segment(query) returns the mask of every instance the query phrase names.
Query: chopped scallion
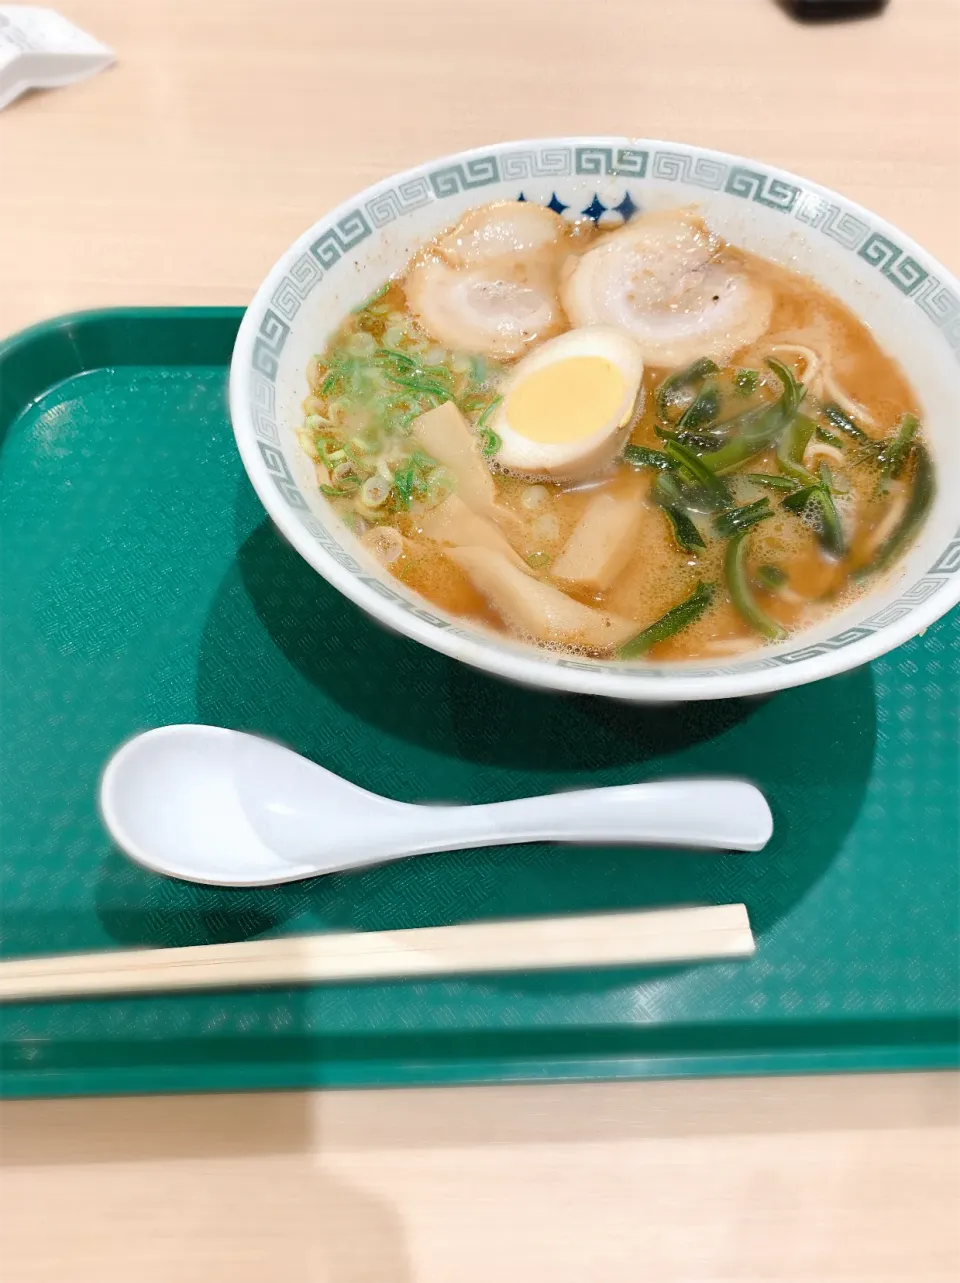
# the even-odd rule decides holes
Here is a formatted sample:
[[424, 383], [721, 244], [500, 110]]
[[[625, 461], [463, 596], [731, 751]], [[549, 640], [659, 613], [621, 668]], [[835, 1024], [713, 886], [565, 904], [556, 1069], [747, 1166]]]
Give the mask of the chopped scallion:
[[481, 454], [486, 458], [490, 458], [498, 452], [502, 445], [502, 441], [498, 434], [491, 429], [483, 427], [479, 431]]
[[488, 404], [478, 419], [476, 427], [478, 431], [484, 428], [488, 420], [503, 400], [502, 396], [497, 396]]

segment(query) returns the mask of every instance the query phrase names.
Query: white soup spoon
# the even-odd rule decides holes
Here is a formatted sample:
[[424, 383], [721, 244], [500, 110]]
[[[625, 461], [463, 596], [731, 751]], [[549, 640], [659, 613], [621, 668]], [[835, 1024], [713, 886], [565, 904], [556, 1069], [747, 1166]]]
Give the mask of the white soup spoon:
[[411, 856], [465, 848], [540, 841], [634, 844], [752, 851], [762, 848], [772, 835], [773, 821], [764, 795], [754, 785], [735, 779], [685, 779], [583, 790], [484, 805], [415, 805], [390, 800], [362, 789], [284, 747], [253, 735], [202, 725], [173, 725], [141, 734], [123, 745], [108, 762], [100, 786], [102, 818], [115, 842], [136, 862], [168, 876], [204, 884], [246, 886], [277, 884]]

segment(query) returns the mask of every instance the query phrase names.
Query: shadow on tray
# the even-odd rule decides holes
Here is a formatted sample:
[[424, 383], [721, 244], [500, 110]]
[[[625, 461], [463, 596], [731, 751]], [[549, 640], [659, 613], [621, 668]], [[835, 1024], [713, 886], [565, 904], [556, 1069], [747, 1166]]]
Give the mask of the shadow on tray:
[[[310, 569], [265, 521], [248, 532], [207, 617], [198, 663], [196, 693], [197, 719], [256, 731], [277, 738], [357, 783], [407, 801], [482, 802], [565, 788], [707, 773], [743, 775], [764, 788], [775, 814], [776, 834], [765, 852], [746, 856], [611, 848], [516, 847], [449, 853], [273, 889], [223, 891], [160, 880], [114, 856], [102, 875], [112, 906], [101, 905], [101, 919], [114, 938], [129, 943], [181, 944], [254, 937], [301, 918], [298, 927], [375, 930], [497, 917], [612, 910], [684, 903], [745, 901], [757, 932], [768, 930], [822, 877], [856, 818], [872, 765], [876, 732], [873, 680], [869, 668], [757, 701], [735, 700], [654, 709], [531, 691], [489, 677], [376, 626]], [[236, 517], [248, 530], [259, 515], [242, 491]], [[582, 989], [591, 979], [571, 977], [571, 985]]]

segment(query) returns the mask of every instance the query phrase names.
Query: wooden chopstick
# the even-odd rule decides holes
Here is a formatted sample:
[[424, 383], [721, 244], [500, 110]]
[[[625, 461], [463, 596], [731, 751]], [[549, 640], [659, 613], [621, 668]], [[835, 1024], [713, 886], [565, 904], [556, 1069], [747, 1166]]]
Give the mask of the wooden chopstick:
[[226, 944], [29, 958], [0, 962], [0, 1001], [188, 990], [278, 986], [386, 978], [591, 967], [613, 967], [700, 959], [749, 956], [756, 948], [744, 904], [493, 922], [381, 932], [317, 934]]

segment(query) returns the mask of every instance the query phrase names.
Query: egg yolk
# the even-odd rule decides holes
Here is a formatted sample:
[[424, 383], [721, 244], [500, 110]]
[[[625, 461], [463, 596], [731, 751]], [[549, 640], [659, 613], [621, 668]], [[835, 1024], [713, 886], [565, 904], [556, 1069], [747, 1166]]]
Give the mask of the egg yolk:
[[510, 393], [505, 408], [506, 420], [515, 432], [535, 442], [546, 443], [563, 443], [591, 436], [609, 424], [620, 410], [626, 386], [620, 370], [606, 358], [598, 356], [577, 356], [552, 363], [530, 373]]

